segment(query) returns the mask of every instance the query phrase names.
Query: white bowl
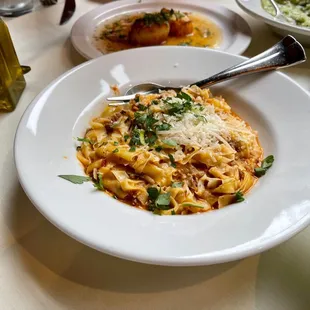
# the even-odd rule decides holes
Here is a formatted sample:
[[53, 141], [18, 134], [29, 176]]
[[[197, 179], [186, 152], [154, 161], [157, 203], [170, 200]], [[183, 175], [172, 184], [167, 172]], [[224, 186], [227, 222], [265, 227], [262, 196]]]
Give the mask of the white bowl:
[[123, 258], [141, 262], [165, 265], [205, 265], [235, 260], [264, 251], [288, 239], [308, 225], [310, 220], [310, 149], [308, 141], [310, 134], [310, 99], [308, 94], [293, 81], [283, 74], [276, 72], [254, 75], [237, 79], [212, 87], [214, 93], [223, 95], [234, 110], [258, 131], [266, 155], [273, 154], [276, 159], [274, 165], [246, 197], [245, 202], [229, 206], [223, 209], [201, 214], [186, 216], [158, 216], [121, 203], [102, 192], [96, 191], [90, 182], [77, 186], [56, 176], [60, 174], [83, 174], [83, 170], [76, 158], [76, 137], [82, 135], [92, 117], [104, 109], [104, 97], [111, 95], [110, 84], [118, 84], [122, 90], [135, 83], [149, 81], [177, 85], [199, 80], [244, 60], [244, 58], [212, 50], [181, 47], [150, 47], [110, 54], [83, 64], [60, 76], [35, 98], [24, 114], [18, 128], [15, 141], [15, 160], [20, 182], [29, 198], [43, 215], [68, 235], [95, 249]]
[[115, 1], [102, 5], [87, 13], [78, 19], [74, 25], [71, 32], [71, 41], [76, 50], [85, 58], [90, 59], [102, 56], [102, 52], [98, 51], [93, 42], [93, 38], [95, 30], [109, 19], [119, 15], [132, 14], [139, 12], [152, 12], [161, 10], [163, 7], [190, 12], [195, 12], [205, 16], [214, 23], [221, 29], [223, 38], [220, 44], [215, 49], [221, 50], [235, 54], [242, 54], [247, 48], [251, 41], [251, 31], [249, 26], [245, 20], [238, 14], [222, 6], [211, 3], [201, 0], [166, 0], [162, 1], [154, 0], [145, 0], [141, 1], [133, 0], [122, 0]]
[[263, 9], [261, 2], [261, 0], [236, 0], [237, 4], [247, 13], [252, 16], [263, 21], [276, 33], [282, 36], [289, 34], [293, 35], [298, 41], [304, 45], [309, 46], [310, 44], [310, 28], [307, 28], [280, 21], [276, 19], [270, 14]]

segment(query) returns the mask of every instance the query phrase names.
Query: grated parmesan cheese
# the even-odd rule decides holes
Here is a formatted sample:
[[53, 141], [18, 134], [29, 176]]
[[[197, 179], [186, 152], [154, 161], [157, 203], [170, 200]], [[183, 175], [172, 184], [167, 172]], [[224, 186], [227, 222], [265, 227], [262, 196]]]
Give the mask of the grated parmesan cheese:
[[[192, 111], [184, 113], [181, 117], [164, 114], [162, 120], [172, 126], [168, 131], [163, 131], [157, 132], [161, 139], [171, 139], [181, 145], [190, 146], [197, 146], [200, 148], [211, 148], [215, 147], [219, 144], [224, 144], [231, 148], [229, 141], [234, 140], [246, 141], [255, 138], [254, 134], [247, 128], [244, 122], [233, 117], [227, 117], [222, 119], [215, 111], [214, 106], [210, 105], [203, 107], [202, 111]], [[175, 98], [176, 101], [181, 99]]]

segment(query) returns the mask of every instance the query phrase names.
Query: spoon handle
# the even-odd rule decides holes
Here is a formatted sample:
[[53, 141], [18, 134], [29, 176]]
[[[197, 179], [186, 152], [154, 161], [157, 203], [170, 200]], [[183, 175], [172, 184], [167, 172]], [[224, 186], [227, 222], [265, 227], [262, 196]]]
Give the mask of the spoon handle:
[[250, 74], [260, 72], [283, 68], [298, 64], [304, 62], [306, 59], [306, 55], [304, 49], [301, 44], [297, 41], [291, 36], [287, 36], [278, 43], [269, 49], [262, 53], [242, 63], [229, 68], [208, 78], [195, 83], [192, 85], [196, 85], [201, 88], [206, 88], [217, 83], [236, 77]]

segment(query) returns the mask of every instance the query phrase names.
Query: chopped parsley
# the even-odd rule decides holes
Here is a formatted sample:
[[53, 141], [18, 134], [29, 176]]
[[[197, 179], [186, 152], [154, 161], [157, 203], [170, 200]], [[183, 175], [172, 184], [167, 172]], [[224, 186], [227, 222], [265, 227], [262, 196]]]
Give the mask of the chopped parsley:
[[135, 112], [134, 116], [135, 120], [135, 124], [140, 127], [143, 127], [145, 123], [147, 118], [147, 114], [136, 112]]
[[136, 151], [136, 147], [132, 146], [131, 146], [129, 150], [129, 152], [135, 152]]
[[148, 115], [146, 118], [145, 126], [147, 130], [153, 129], [152, 128], [152, 126], [157, 122], [159, 121], [153, 117], [154, 116]]
[[83, 142], [91, 144], [93, 144], [93, 143], [90, 139], [77, 137], [77, 139], [79, 142]]
[[140, 130], [136, 128], [132, 131], [131, 141], [130, 139], [129, 145], [131, 146], [138, 145], [142, 145], [141, 141], [140, 140]]
[[162, 150], [162, 146], [156, 146], [155, 149], [158, 153], [159, 152]]
[[95, 187], [99, 190], [103, 190], [104, 188], [102, 180], [102, 174], [100, 173], [98, 173], [98, 182], [97, 182], [93, 184], [94, 186]]
[[140, 104], [139, 103], [138, 108], [140, 111], [145, 111], [147, 108], [148, 107], [142, 104]]
[[145, 134], [145, 140], [146, 144], [150, 145], [150, 146], [154, 145], [154, 144], [157, 140], [158, 137], [157, 136], [155, 132], [153, 131], [147, 131]]
[[117, 148], [113, 150], [112, 153], [116, 153], [119, 152], [119, 149]]
[[171, 215], [176, 215], [175, 211], [173, 209], [171, 212]]
[[124, 141], [126, 142], [129, 138], [130, 136], [126, 134], [125, 136], [124, 134]]
[[163, 101], [168, 105], [167, 113], [170, 115], [182, 114], [192, 109], [192, 101], [190, 97], [190, 96], [183, 92], [180, 92], [177, 98], [182, 100], [175, 100], [175, 98], [168, 97], [168, 98]]
[[244, 201], [245, 199], [241, 191], [239, 191], [235, 193], [235, 202], [239, 203], [240, 202]]
[[265, 158], [262, 162], [261, 167], [257, 168], [254, 169], [255, 176], [260, 177], [266, 174], [267, 170], [272, 166], [274, 161], [274, 157], [273, 155], [269, 155], [269, 156]]
[[159, 103], [159, 101], [157, 100], [152, 100], [151, 104], [152, 103], [154, 105], [158, 105]]
[[177, 97], [181, 99], [185, 99], [187, 101], [192, 101], [192, 99], [187, 93], [180, 91], [177, 95]]
[[172, 167], [176, 168], [176, 165], [175, 160], [172, 154], [168, 154], [171, 164]]
[[170, 129], [171, 127], [171, 125], [167, 123], [163, 123], [161, 124], [156, 126], [156, 130], [159, 131], [166, 131]]
[[116, 141], [115, 140], [113, 144], [116, 146], [120, 144]]

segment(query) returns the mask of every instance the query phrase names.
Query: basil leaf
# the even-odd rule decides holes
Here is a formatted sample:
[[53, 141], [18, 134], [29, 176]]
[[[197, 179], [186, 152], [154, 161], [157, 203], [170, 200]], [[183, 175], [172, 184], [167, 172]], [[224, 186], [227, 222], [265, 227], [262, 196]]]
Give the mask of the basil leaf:
[[91, 181], [91, 178], [89, 177], [74, 175], [58, 175], [58, 177], [62, 178], [72, 183], [77, 184], [83, 184], [85, 182]]
[[260, 177], [266, 174], [267, 170], [272, 166], [274, 161], [274, 156], [272, 155], [268, 155], [262, 162], [261, 167], [257, 168], [254, 169], [254, 172], [255, 176]]
[[158, 198], [159, 194], [159, 190], [157, 188], [153, 187], [149, 187], [147, 190], [149, 197], [152, 201], [154, 201]]
[[269, 155], [269, 156], [265, 158], [262, 162], [262, 163], [261, 167], [267, 169], [269, 169], [272, 165], [274, 161], [274, 157], [273, 155]]
[[244, 201], [245, 200], [241, 191], [239, 191], [235, 193], [235, 202], [239, 203], [240, 202]]
[[168, 206], [170, 205], [170, 193], [162, 193], [164, 194], [159, 194], [155, 202], [157, 207]]
[[255, 176], [260, 177], [266, 174], [267, 170], [268, 169], [262, 168], [255, 168], [254, 171]]
[[181, 188], [183, 186], [183, 182], [176, 182], [172, 183], [172, 188]]

